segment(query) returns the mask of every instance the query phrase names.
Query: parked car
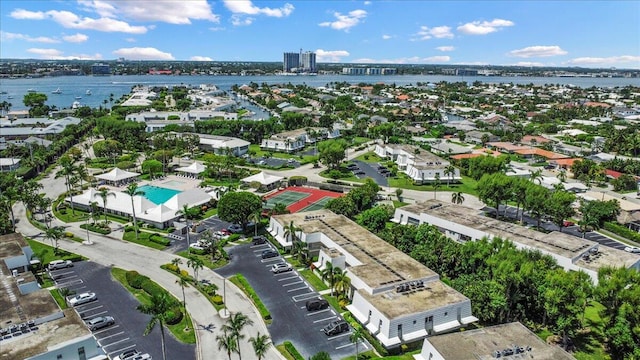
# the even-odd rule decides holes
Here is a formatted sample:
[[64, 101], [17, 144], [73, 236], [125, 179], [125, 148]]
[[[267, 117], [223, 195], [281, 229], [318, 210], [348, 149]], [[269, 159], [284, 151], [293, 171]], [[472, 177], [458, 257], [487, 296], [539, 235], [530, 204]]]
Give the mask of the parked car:
[[86, 321], [86, 324], [89, 329], [89, 330], [93, 331], [98, 330], [105, 327], [113, 325], [115, 322], [114, 318], [110, 316], [99, 316]]
[[265, 165], [266, 163], [266, 161], [265, 160], [261, 160], [256, 163], [259, 165]]
[[130, 349], [128, 350], [127, 350], [122, 353], [114, 358], [114, 360], [130, 360], [136, 356], [142, 354], [136, 349]]
[[97, 297], [95, 293], [91, 292], [86, 292], [79, 294], [72, 297], [68, 300], [70, 305], [72, 306], [76, 306], [91, 302], [97, 300]]
[[271, 271], [275, 274], [281, 273], [284, 272], [292, 271], [293, 269], [291, 265], [283, 262], [284, 263], [278, 263], [273, 265], [271, 269]]
[[222, 233], [225, 235], [227, 235], [227, 236], [232, 234], [229, 230], [225, 229], [222, 229], [218, 231]]
[[262, 259], [264, 259], [276, 257], [280, 255], [278, 252], [272, 249], [267, 250], [263, 251], [261, 255]]
[[73, 262], [69, 260], [52, 260], [48, 265], [48, 269], [49, 271], [61, 269], [71, 267], [73, 266]]
[[267, 242], [267, 238], [261, 235], [259, 236], [254, 237], [252, 241], [252, 245], [257, 245], [264, 244]]
[[323, 332], [328, 336], [336, 335], [340, 334], [349, 330], [349, 327], [347, 322], [343, 320], [335, 320], [337, 321], [333, 321], [327, 325], [323, 328]]
[[233, 234], [238, 233], [242, 233], [244, 229], [243, 229], [242, 225], [238, 224], [233, 224], [226, 229]]
[[634, 253], [640, 253], [640, 248], [636, 247], [628, 246], [623, 249], [627, 252]]
[[147, 353], [143, 353], [145, 354], [139, 354], [131, 358], [130, 360], [150, 360], [153, 358]]
[[329, 302], [325, 299], [311, 299], [313, 300], [309, 300], [305, 303], [307, 311], [315, 311], [322, 310], [328, 308], [329, 304]]
[[575, 223], [571, 221], [566, 220], [564, 221], [563, 222], [563, 226], [566, 227], [572, 226], [576, 224]]
[[199, 250], [205, 250], [204, 244], [198, 242], [196, 243], [192, 243], [188, 246], [192, 249]]

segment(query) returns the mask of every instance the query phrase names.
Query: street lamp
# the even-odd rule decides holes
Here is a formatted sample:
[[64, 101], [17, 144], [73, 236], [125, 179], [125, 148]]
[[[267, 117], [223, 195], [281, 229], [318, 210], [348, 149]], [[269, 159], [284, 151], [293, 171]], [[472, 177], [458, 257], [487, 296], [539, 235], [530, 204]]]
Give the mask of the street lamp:
[[223, 276], [223, 307], [221, 315], [224, 318], [228, 317], [228, 315], [226, 303], [226, 277]]
[[87, 245], [92, 245], [92, 243], [89, 234], [89, 217], [92, 217], [90, 216], [88, 217], [87, 218], [86, 223], [85, 225], [87, 238], [86, 242], [83, 242]]

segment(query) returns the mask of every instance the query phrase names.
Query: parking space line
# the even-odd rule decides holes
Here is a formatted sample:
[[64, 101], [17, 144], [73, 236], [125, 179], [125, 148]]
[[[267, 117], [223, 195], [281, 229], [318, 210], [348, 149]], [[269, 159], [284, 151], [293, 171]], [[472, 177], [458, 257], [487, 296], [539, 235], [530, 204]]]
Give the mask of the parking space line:
[[267, 259], [262, 259], [261, 262], [263, 263], [272, 262], [276, 261], [279, 262], [281, 261], [281, 257], [280, 256], [276, 257]]
[[314, 320], [313, 323], [323, 322], [326, 321], [331, 320], [336, 318], [336, 316], [332, 316], [324, 318], [318, 320]]
[[[306, 315], [307, 316], [314, 316], [316, 315], [325, 313], [331, 311], [333, 313], [331, 309], [327, 308], [327, 309], [320, 310], [312, 312]], [[300, 308], [306, 308], [306, 306], [304, 306]]]
[[[335, 348], [337, 350], [351, 346], [355, 346], [354, 345], [353, 343], [347, 343], [347, 344], [339, 346]], [[365, 349], [367, 348], [365, 343], [361, 341], [358, 341], [358, 346], [363, 345], [365, 345]]]
[[[303, 281], [296, 281], [289, 283], [281, 285], [284, 287], [290, 286], [298, 284], [303, 283]], [[306, 288], [307, 288], [307, 286], [303, 287]]]
[[98, 340], [100, 342], [106, 339], [116, 336], [124, 334], [124, 331], [121, 331], [121, 332], [110, 335], [103, 337]]
[[[88, 319], [99, 316], [99, 315], [106, 314], [108, 311], [105, 310], [105, 311], [98, 312], [94, 314], [91, 314], [87, 317], [82, 317]], [[88, 310], [86, 310], [81, 313], [83, 314]], [[89, 309], [88, 311], [90, 311]]]
[[103, 330], [98, 331], [93, 333], [94, 335], [95, 336], [106, 332], [115, 328], [117, 328], [120, 326], [118, 325], [115, 325], [108, 327]]
[[83, 286], [78, 287], [72, 286], [74, 287], [67, 287], [71, 290], [73, 290], [77, 292], [79, 290], [84, 289], [87, 287], [83, 285]]
[[308, 288], [307, 286], [303, 286], [305, 287], [296, 288], [288, 290], [287, 292], [292, 292], [305, 289], [309, 289]]
[[317, 298], [318, 294], [315, 292], [308, 292], [310, 293], [301, 294], [293, 296], [292, 299], [296, 302], [308, 300], [313, 298]]
[[[120, 343], [130, 340], [130, 338], [128, 337], [123, 339], [122, 339], [106, 345], [101, 345], [103, 349], [106, 347], [108, 347], [119, 344]], [[135, 346], [134, 344], [133, 346]]]
[[73, 308], [77, 309], [83, 309], [85, 306], [92, 305], [96, 304], [99, 300], [94, 300], [94, 301], [84, 304], [78, 305]]
[[[136, 346], [136, 344], [134, 344], [108, 352], [108, 356], [109, 355], [116, 353], [120, 353], [131, 348], [137, 347]], [[108, 346], [114, 345], [118, 343], [119, 342], [117, 342], [107, 345]]]
[[349, 336], [351, 333], [350, 331], [339, 335], [338, 335], [331, 337], [328, 338], [328, 341], [331, 341], [345, 336]]
[[[292, 276], [284, 278], [278, 279], [278, 281], [284, 281], [295, 278], [299, 278], [299, 276], [297, 275], [293, 275], [295, 276]], [[275, 274], [276, 276], [281, 274]]]
[[83, 283], [82, 279], [76, 279], [76, 280], [61, 282], [56, 282], [56, 286], [60, 287], [63, 286], [63, 287], [70, 286], [76, 284], [81, 284]]

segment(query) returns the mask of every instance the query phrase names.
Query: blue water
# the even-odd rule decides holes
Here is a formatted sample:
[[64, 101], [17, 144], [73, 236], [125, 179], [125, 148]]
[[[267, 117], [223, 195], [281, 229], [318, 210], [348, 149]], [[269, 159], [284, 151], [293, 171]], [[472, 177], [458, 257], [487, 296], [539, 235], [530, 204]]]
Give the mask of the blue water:
[[143, 196], [155, 204], [159, 205], [165, 202], [175, 195], [182, 191], [148, 185], [145, 185], [138, 188], [138, 190], [142, 191], [145, 193]]
[[[112, 93], [115, 100], [130, 92], [132, 87], [139, 84], [150, 86], [160, 86], [214, 84], [223, 90], [228, 90], [234, 85], [248, 84], [251, 82], [273, 84], [305, 84], [312, 87], [325, 86], [333, 82], [362, 83], [394, 83], [399, 86], [413, 84], [420, 82], [428, 83], [465, 81], [469, 83], [476, 81], [488, 83], [504, 83], [541, 85], [548, 84], [572, 84], [579, 87], [610, 87], [631, 85], [640, 86], [640, 78], [571, 78], [549, 77], [467, 77], [435, 75], [354, 76], [336, 75], [298, 76], [198, 76], [191, 75], [177, 76], [145, 75], [119, 75], [117, 76], [70, 76], [15, 79], [0, 78], [0, 90], [8, 93], [0, 95], [0, 101], [10, 101], [13, 110], [26, 109], [23, 98], [29, 88], [46, 94], [48, 98], [46, 104], [62, 109], [71, 107], [77, 96], [83, 96], [78, 101], [82, 104], [93, 108], [101, 106], [106, 107], [114, 105], [108, 101]], [[51, 94], [57, 87], [61, 90], [62, 94]], [[84, 95], [87, 89], [91, 90], [92, 96]]]

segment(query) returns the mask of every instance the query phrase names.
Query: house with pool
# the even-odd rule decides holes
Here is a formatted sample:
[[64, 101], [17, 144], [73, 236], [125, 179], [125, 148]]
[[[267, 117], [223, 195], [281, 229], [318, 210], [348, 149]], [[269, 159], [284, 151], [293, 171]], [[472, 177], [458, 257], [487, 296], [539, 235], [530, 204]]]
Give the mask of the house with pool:
[[[174, 222], [180, 217], [177, 213], [185, 205], [192, 207], [206, 204], [213, 199], [213, 194], [197, 187], [197, 182], [190, 181], [181, 178], [177, 179], [166, 178], [158, 181], [144, 183], [138, 189], [145, 195], [133, 197], [133, 205], [137, 219], [157, 228], [162, 229], [174, 226]], [[113, 214], [128, 217], [132, 217], [132, 206], [131, 197], [122, 191], [125, 189], [110, 188], [111, 195], [107, 196], [106, 207], [97, 189], [91, 188], [81, 194], [73, 196], [73, 203], [75, 207], [88, 211], [90, 210], [92, 201], [96, 203], [98, 207], [109, 214]], [[71, 197], [66, 197], [65, 202], [72, 203]]]

